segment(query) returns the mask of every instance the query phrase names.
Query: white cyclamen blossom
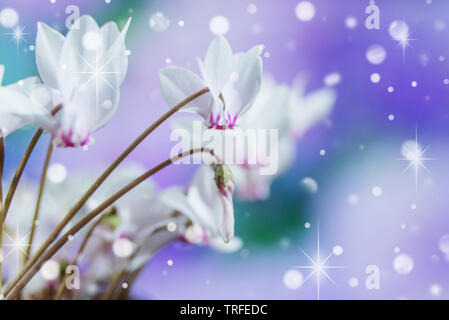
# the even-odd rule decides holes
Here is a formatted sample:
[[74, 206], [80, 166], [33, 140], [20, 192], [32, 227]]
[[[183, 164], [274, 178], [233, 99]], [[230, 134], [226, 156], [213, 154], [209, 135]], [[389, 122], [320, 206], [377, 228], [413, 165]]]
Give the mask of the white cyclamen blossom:
[[329, 88], [322, 88], [307, 94], [305, 94], [306, 82], [307, 82], [305, 76], [299, 75], [295, 80], [291, 88], [290, 101], [290, 114], [292, 133], [295, 137], [300, 137], [309, 129], [321, 121], [328, 117], [334, 106], [337, 96], [334, 90]]
[[168, 104], [174, 106], [186, 98], [207, 87], [209, 91], [185, 106], [182, 110], [196, 113], [202, 116], [209, 128], [221, 129], [232, 128], [237, 124], [238, 118], [248, 110], [259, 92], [262, 79], [262, 61], [260, 57], [262, 46], [256, 46], [245, 53], [238, 53], [234, 55], [228, 42], [222, 35], [213, 40], [207, 52], [204, 62], [198, 59], [199, 65], [202, 75], [202, 79], [194, 73], [187, 69], [176, 67], [169, 67], [161, 70], [160, 75], [161, 90]]
[[162, 196], [162, 201], [175, 210], [188, 217], [192, 224], [186, 228], [185, 237], [187, 241], [197, 244], [208, 245], [217, 250], [227, 252], [231, 252], [241, 249], [242, 243], [239, 238], [234, 237], [234, 213], [232, 201], [232, 195], [234, 187], [231, 180], [227, 180], [227, 183], [220, 190], [214, 180], [214, 171], [208, 166], [202, 166], [195, 175], [186, 195], [181, 188], [175, 187], [169, 189], [164, 192]]
[[130, 22], [130, 18], [121, 32], [114, 22], [109, 22], [100, 28], [91, 16], [81, 16], [77, 22], [78, 28], [72, 28], [65, 37], [61, 34], [44, 23], [39, 22], [36, 43], [36, 62], [41, 77], [45, 85], [52, 89], [53, 93], [62, 104], [62, 109], [55, 118], [53, 124], [47, 128], [52, 134], [57, 146], [66, 147], [84, 146], [91, 142], [91, 133], [105, 125], [115, 113], [119, 100], [119, 90], [127, 72], [128, 62], [125, 44], [125, 38]]
[[25, 126], [31, 123], [39, 125], [49, 124], [51, 116], [50, 111], [51, 101], [50, 92], [45, 88], [37, 77], [30, 77], [7, 86], [2, 87], [2, 85], [5, 69], [3, 65], [0, 65], [0, 136], [4, 137]]
[[[293, 161], [294, 151], [294, 141], [290, 135], [290, 121], [288, 111], [289, 88], [285, 85], [276, 83], [274, 79], [270, 76], [264, 76], [261, 91], [257, 97], [252, 108], [245, 115], [242, 119], [241, 129], [264, 129], [268, 130], [273, 129], [277, 130], [278, 136], [278, 145], [274, 146], [268, 145], [266, 150], [258, 150], [257, 145], [252, 148], [250, 152], [255, 153], [259, 161], [255, 164], [236, 165], [232, 167], [237, 188], [238, 194], [242, 199], [249, 200], [258, 200], [265, 199], [269, 196], [270, 188], [272, 181], [287, 169]], [[273, 154], [276, 153], [278, 162], [276, 173], [271, 175], [263, 175], [259, 172], [261, 167], [269, 165], [268, 161], [273, 161], [273, 159], [265, 159], [267, 154]]]

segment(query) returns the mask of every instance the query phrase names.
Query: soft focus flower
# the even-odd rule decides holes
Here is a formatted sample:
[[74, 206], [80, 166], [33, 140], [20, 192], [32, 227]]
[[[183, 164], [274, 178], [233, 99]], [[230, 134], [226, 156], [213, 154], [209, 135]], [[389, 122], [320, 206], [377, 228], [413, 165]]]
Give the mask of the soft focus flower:
[[202, 166], [195, 175], [186, 195], [181, 188], [173, 187], [165, 191], [162, 196], [162, 201], [170, 207], [186, 216], [190, 221], [185, 233], [185, 237], [187, 241], [197, 244], [209, 245], [213, 248], [221, 251], [232, 252], [240, 249], [242, 245], [241, 239], [233, 238], [234, 234], [234, 211], [232, 201], [232, 196], [234, 189], [234, 184], [230, 170], [218, 165], [216, 175], [210, 166]]
[[[251, 148], [249, 152], [255, 154], [258, 162], [254, 164], [233, 165], [231, 168], [236, 182], [237, 190], [239, 197], [246, 200], [260, 200], [265, 199], [269, 196], [270, 190], [270, 186], [273, 180], [288, 169], [294, 159], [294, 141], [290, 135], [290, 121], [288, 111], [289, 88], [285, 85], [277, 84], [271, 76], [264, 76], [261, 91], [257, 97], [252, 108], [242, 117], [241, 129], [264, 129], [268, 130], [273, 129], [277, 131], [278, 137], [278, 141], [277, 150], [272, 150], [276, 147], [268, 144], [265, 150], [260, 150], [256, 145], [248, 144]], [[262, 175], [259, 168], [269, 165], [266, 155], [274, 152], [278, 154], [278, 162], [276, 174], [266, 175]]]
[[[162, 202], [153, 182], [146, 181], [117, 201], [113, 206], [109, 208], [110, 212], [95, 230], [82, 258], [87, 264], [86, 271], [88, 279], [91, 283], [106, 281], [113, 274], [124, 259], [132, 259], [127, 267], [129, 271], [135, 270], [145, 263], [162, 248], [174, 241], [181, 238], [187, 219], [183, 216], [175, 213], [173, 209]], [[143, 168], [136, 166], [130, 166], [117, 170], [112, 179], [107, 181], [98, 194], [92, 200], [92, 209], [137, 176], [142, 173]], [[167, 227], [170, 223], [176, 226], [175, 230], [171, 230]]]
[[0, 136], [4, 137], [29, 124], [43, 125], [49, 123], [51, 117], [50, 110], [51, 101], [50, 92], [45, 88], [37, 77], [30, 77], [7, 86], [1, 87], [5, 70], [4, 66], [0, 64]]
[[129, 25], [130, 19], [120, 33], [115, 22], [109, 22], [100, 28], [91, 16], [82, 16], [77, 22], [79, 28], [72, 28], [65, 37], [44, 23], [39, 22], [36, 43], [36, 60], [38, 69], [44, 84], [53, 90], [53, 94], [62, 102], [63, 107], [56, 118], [52, 125], [48, 127], [52, 134], [57, 146], [66, 147], [83, 146], [89, 144], [92, 140], [91, 134], [106, 124], [115, 113], [119, 100], [119, 90], [127, 71], [128, 62], [125, 45], [125, 38]]
[[291, 88], [290, 101], [290, 114], [292, 134], [296, 137], [301, 137], [307, 130], [328, 117], [333, 108], [337, 97], [335, 91], [329, 88], [322, 88], [307, 94], [305, 94], [306, 80], [303, 75], [298, 75]]
[[164, 68], [160, 73], [160, 83], [162, 92], [168, 104], [174, 106], [186, 98], [206, 87], [209, 88], [209, 92], [203, 95], [186, 105], [182, 110], [196, 113], [203, 117], [208, 127], [218, 129], [232, 129], [237, 123], [238, 118], [248, 110], [259, 92], [262, 79], [262, 61], [260, 57], [262, 46], [256, 46], [244, 53], [233, 54], [230, 45], [224, 37], [220, 36], [213, 40], [207, 52], [205, 61], [198, 60], [202, 75], [202, 79], [192, 72], [184, 68], [174, 67]]

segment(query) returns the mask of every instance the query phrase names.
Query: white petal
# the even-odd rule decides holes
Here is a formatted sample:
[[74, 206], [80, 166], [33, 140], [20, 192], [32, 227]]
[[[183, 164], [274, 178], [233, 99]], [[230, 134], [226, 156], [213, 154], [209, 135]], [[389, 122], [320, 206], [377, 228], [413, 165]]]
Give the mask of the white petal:
[[220, 232], [223, 239], [227, 244], [234, 236], [234, 223], [235, 225], [234, 216], [234, 210], [232, 198], [232, 194], [228, 194], [225, 196], [221, 195], [220, 199], [222, 204], [222, 208], [220, 218]]
[[[96, 69], [97, 65], [102, 66], [100, 59], [105, 53], [105, 48], [100, 34], [98, 25], [92, 17], [85, 15], [78, 19], [79, 28], [72, 28], [68, 33], [61, 52], [61, 67], [59, 71], [61, 75], [62, 82], [59, 88], [61, 90], [65, 100], [69, 100], [73, 93], [80, 83], [87, 83], [92, 78], [93, 74], [88, 72], [92, 72]], [[93, 35], [98, 35], [95, 38], [97, 47], [96, 50], [89, 50], [90, 48], [85, 46], [86, 42], [84, 36], [88, 34]], [[91, 86], [95, 84], [95, 79], [90, 82]]]
[[40, 76], [46, 85], [50, 86], [51, 88], [58, 89], [60, 85], [61, 63], [61, 54], [65, 39], [61, 34], [44, 23], [40, 22], [39, 21], [36, 42], [36, 63]]
[[251, 105], [254, 101], [260, 90], [262, 82], [262, 62], [260, 55], [262, 48], [261, 46], [255, 46], [246, 53], [240, 53], [235, 56], [235, 68], [233, 71], [236, 75], [237, 79], [228, 82], [223, 91], [227, 111], [231, 113], [231, 116], [242, 115]]
[[227, 40], [222, 36], [217, 36], [212, 42], [207, 52], [204, 65], [204, 74], [205, 80], [215, 100], [218, 101], [218, 95], [222, 92], [232, 73], [234, 64], [234, 57], [230, 46]]
[[50, 116], [49, 111], [32, 103], [32, 101], [25, 94], [10, 88], [4, 87], [0, 87], [0, 127], [3, 133], [7, 135], [24, 126], [31, 123], [35, 124], [39, 124], [45, 121], [50, 121]]
[[163, 203], [167, 206], [171, 208], [176, 211], [178, 211], [186, 216], [194, 222], [199, 222], [199, 221], [188, 200], [186, 196], [181, 187], [173, 187], [164, 191], [160, 194], [160, 198]]
[[214, 173], [211, 167], [204, 165], [199, 168], [188, 190], [187, 198], [199, 220], [201, 225], [215, 234], [218, 234], [220, 222], [220, 218], [222, 214], [222, 205], [221, 205], [219, 192], [214, 180]]
[[103, 26], [100, 30], [100, 34], [103, 40], [103, 44], [106, 48], [106, 52], [102, 60], [105, 66], [107, 72], [114, 72], [110, 75], [114, 75], [115, 80], [109, 82], [118, 87], [123, 83], [128, 69], [128, 58], [126, 51], [125, 39], [128, 31], [131, 20], [131, 18], [129, 18], [122, 31], [117, 35], [118, 29], [115, 23], [111, 22]]
[[219, 237], [211, 239], [211, 243], [210, 246], [214, 249], [221, 252], [226, 253], [233, 253], [239, 251], [243, 246], [243, 242], [240, 238], [236, 237], [235, 237], [227, 243], [223, 241], [223, 239]]
[[337, 97], [335, 91], [329, 88], [324, 88], [311, 93], [306, 96], [301, 105], [297, 105], [292, 116], [293, 128], [294, 133], [300, 135], [313, 126], [328, 117], [332, 110]]
[[[161, 70], [159, 74], [160, 85], [162, 93], [168, 105], [172, 107], [176, 105], [193, 94], [205, 88], [206, 84], [194, 73], [187, 69], [176, 67], [169, 67]], [[212, 98], [211, 94], [207, 92], [186, 105], [182, 110], [196, 113], [200, 115], [207, 121], [211, 111], [211, 104]]]

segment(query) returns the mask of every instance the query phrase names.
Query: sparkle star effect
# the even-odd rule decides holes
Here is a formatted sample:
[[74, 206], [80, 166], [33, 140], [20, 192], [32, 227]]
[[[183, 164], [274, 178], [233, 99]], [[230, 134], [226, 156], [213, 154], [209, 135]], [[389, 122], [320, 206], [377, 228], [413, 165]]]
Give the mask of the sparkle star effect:
[[395, 41], [398, 41], [396, 48], [400, 47], [402, 48], [403, 62], [405, 62], [405, 52], [407, 48], [413, 48], [410, 43], [410, 41], [413, 41], [417, 39], [412, 39], [410, 38], [411, 32], [408, 31], [408, 28], [405, 23], [403, 24], [402, 25], [402, 29], [401, 36]]
[[429, 149], [430, 145], [423, 149], [422, 150], [418, 141], [418, 131], [416, 127], [415, 132], [415, 140], [413, 143], [413, 148], [406, 153], [403, 158], [398, 159], [409, 162], [408, 166], [404, 169], [403, 173], [407, 172], [409, 169], [413, 169], [415, 177], [415, 188], [418, 192], [418, 174], [420, 167], [426, 171], [430, 174], [430, 172], [423, 162], [436, 159], [430, 158], [424, 157], [424, 153]]
[[315, 274], [316, 275], [317, 293], [317, 299], [320, 300], [320, 279], [321, 275], [328, 279], [332, 284], [336, 286], [336, 283], [326, 271], [328, 269], [333, 269], [344, 268], [344, 266], [328, 265], [326, 264], [329, 260], [334, 254], [333, 250], [325, 259], [321, 260], [320, 251], [320, 237], [319, 224], [318, 222], [317, 243], [317, 252], [315, 260], [302, 249], [300, 248], [301, 251], [304, 255], [311, 263], [311, 265], [294, 266], [293, 268], [302, 269], [310, 269], [313, 271], [304, 279], [304, 283]]
[[77, 74], [87, 75], [88, 78], [82, 85], [85, 89], [90, 82], [95, 81], [96, 95], [96, 103], [97, 115], [99, 112], [99, 104], [100, 86], [101, 82], [105, 84], [109, 87], [116, 93], [116, 88], [110, 83], [106, 77], [109, 75], [123, 74], [123, 72], [112, 71], [108, 71], [108, 67], [110, 63], [114, 57], [110, 57], [105, 63], [99, 63], [101, 61], [98, 48], [97, 47], [95, 62], [91, 63], [81, 56], [82, 61], [88, 69], [87, 71], [73, 72]]
[[11, 41], [16, 41], [17, 53], [19, 52], [19, 46], [22, 41], [26, 42], [25, 38], [24, 40], [24, 35], [28, 35], [29, 34], [24, 32], [25, 27], [21, 27], [17, 24], [14, 28], [10, 29], [13, 31], [9, 33], [8, 33], [11, 37]]
[[[4, 232], [8, 239], [7, 243], [2, 243], [2, 251], [1, 256], [3, 263], [11, 254], [15, 253], [16, 257], [16, 274], [18, 274], [20, 270], [19, 271], [20, 265], [20, 257], [25, 256], [30, 257], [27, 253], [27, 248], [31, 246], [28, 244], [29, 236], [30, 238], [30, 233], [24, 236], [20, 235], [19, 228], [19, 222], [17, 216], [15, 235], [9, 230], [5, 229]], [[3, 254], [3, 248], [7, 249], [6, 250], [5, 254]]]

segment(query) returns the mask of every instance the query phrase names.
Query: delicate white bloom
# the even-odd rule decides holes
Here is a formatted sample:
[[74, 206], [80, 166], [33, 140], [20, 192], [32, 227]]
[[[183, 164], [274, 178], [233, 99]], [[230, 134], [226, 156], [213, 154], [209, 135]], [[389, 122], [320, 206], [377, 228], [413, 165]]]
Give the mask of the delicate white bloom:
[[235, 181], [239, 198], [245, 200], [264, 200], [270, 196], [270, 188], [273, 181], [280, 175], [288, 170], [294, 161], [295, 153], [295, 148], [294, 139], [293, 141], [289, 135], [279, 140], [278, 149], [278, 168], [276, 174], [270, 175], [260, 175], [260, 165], [256, 164], [252, 165], [235, 165], [231, 167]]
[[295, 80], [292, 86], [290, 97], [290, 108], [289, 112], [291, 121], [292, 133], [295, 137], [301, 137], [307, 130], [328, 117], [334, 106], [337, 97], [335, 91], [330, 88], [319, 89], [305, 95], [306, 81], [305, 76], [299, 75]]
[[240, 249], [242, 244], [241, 240], [234, 237], [234, 212], [232, 202], [232, 195], [234, 188], [234, 183], [229, 177], [229, 172], [223, 176], [222, 182], [217, 184], [215, 179], [214, 172], [209, 166], [202, 166], [195, 175], [186, 195], [181, 188], [174, 187], [167, 190], [162, 194], [162, 201], [173, 209], [188, 217], [191, 223], [186, 230], [185, 237], [187, 241], [197, 244], [209, 245], [215, 249], [222, 251], [232, 252]]
[[[267, 198], [270, 192], [270, 186], [273, 180], [285, 171], [293, 161], [294, 152], [294, 142], [290, 135], [290, 121], [288, 111], [289, 88], [285, 85], [278, 85], [271, 76], [264, 76], [261, 91], [257, 97], [253, 107], [249, 111], [242, 119], [241, 129], [266, 129], [267, 131], [271, 129], [277, 130], [279, 142], [276, 150], [272, 150], [273, 146], [268, 145], [266, 150], [258, 150], [257, 146], [251, 146], [254, 148], [250, 152], [256, 153], [256, 157], [259, 161], [255, 164], [235, 165], [231, 167], [236, 183], [238, 194], [242, 199], [249, 200], [259, 200]], [[266, 154], [270, 154], [275, 151], [278, 155], [278, 165], [276, 174], [270, 175], [260, 175], [260, 168], [266, 165]]]
[[0, 64], [0, 136], [4, 137], [29, 124], [43, 125], [49, 123], [51, 117], [50, 112], [50, 103], [51, 101], [50, 92], [45, 88], [37, 77], [30, 77], [7, 86], [1, 87], [5, 70], [4, 66]]
[[202, 78], [187, 69], [176, 67], [164, 68], [160, 73], [160, 83], [162, 92], [168, 104], [172, 107], [195, 93], [207, 87], [209, 91], [188, 104], [182, 110], [196, 113], [202, 116], [209, 128], [222, 129], [231, 129], [237, 124], [239, 117], [248, 110], [259, 92], [262, 80], [262, 61], [260, 57], [262, 46], [256, 46], [245, 53], [238, 53], [234, 55], [228, 42], [223, 36], [218, 36], [212, 42], [208, 50], [204, 61], [198, 60]]
[[[89, 281], [96, 282], [105, 280], [118, 270], [113, 266], [119, 266], [118, 261], [125, 259], [132, 258], [131, 262], [126, 268], [130, 270], [135, 270], [147, 261], [162, 248], [174, 241], [181, 238], [187, 219], [183, 216], [175, 213], [173, 209], [160, 201], [160, 195], [156, 191], [155, 185], [150, 181], [146, 181], [118, 200], [110, 209], [113, 209], [111, 214], [105, 218], [95, 230], [83, 257], [88, 264], [88, 273]], [[107, 182], [92, 199], [95, 203], [90, 210], [142, 173], [143, 167], [133, 166], [116, 171], [112, 179]], [[175, 231], [169, 231], [166, 226], [170, 223], [175, 223], [177, 227]]]
[[52, 125], [48, 127], [52, 134], [57, 146], [68, 147], [83, 146], [91, 142], [91, 133], [105, 125], [115, 113], [119, 100], [119, 90], [127, 72], [128, 62], [125, 44], [125, 38], [130, 22], [130, 18], [121, 32], [114, 22], [109, 22], [100, 28], [91, 16], [82, 16], [77, 22], [80, 28], [72, 28], [65, 37], [44, 23], [39, 22], [36, 43], [36, 60], [38, 69], [44, 84], [53, 90], [53, 94], [61, 101], [63, 106]]

